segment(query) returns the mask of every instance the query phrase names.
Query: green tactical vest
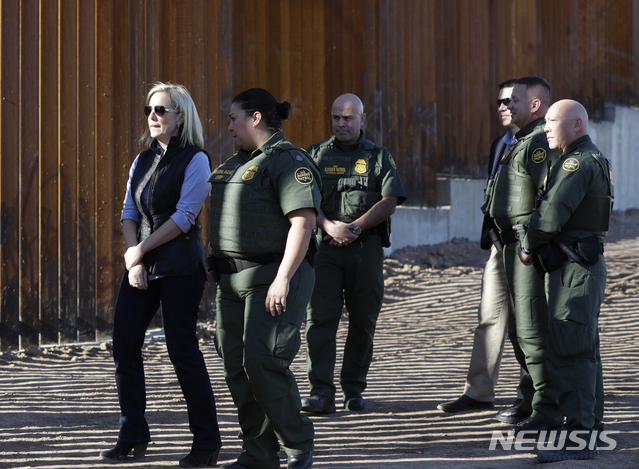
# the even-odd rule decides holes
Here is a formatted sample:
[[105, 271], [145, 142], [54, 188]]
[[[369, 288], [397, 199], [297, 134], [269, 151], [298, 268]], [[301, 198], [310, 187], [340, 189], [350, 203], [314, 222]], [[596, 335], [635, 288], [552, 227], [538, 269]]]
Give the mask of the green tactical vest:
[[490, 217], [494, 219], [498, 227], [503, 230], [511, 229], [512, 225], [523, 221], [522, 217], [529, 218], [535, 208], [535, 200], [537, 193], [537, 189], [531, 175], [516, 171], [511, 163], [519, 152], [515, 153], [517, 147], [522, 148], [524, 143], [534, 135], [532, 134], [518, 141], [514, 148], [505, 156], [500, 170], [497, 174], [489, 194], [487, 189], [487, 197], [490, 197], [488, 208]]
[[608, 190], [606, 195], [589, 193], [584, 198], [572, 214], [570, 218], [562, 228], [562, 232], [565, 233], [572, 231], [583, 231], [595, 233], [604, 233], [609, 231], [609, 221], [612, 209], [614, 194], [614, 185], [611, 167], [609, 160], [599, 153], [592, 152], [591, 154], [601, 169], [607, 183]]
[[284, 140], [269, 150], [244, 163], [239, 155], [235, 155], [213, 171], [208, 180], [211, 184], [210, 230], [209, 234], [213, 255], [218, 258], [231, 257], [246, 259], [268, 253], [283, 253], [291, 223], [283, 213], [276, 193], [271, 186], [269, 166], [281, 152], [299, 148]]
[[361, 152], [344, 152], [328, 143], [321, 143], [318, 151], [315, 155], [315, 160], [320, 169], [323, 181], [323, 194], [322, 210], [329, 219], [351, 222], [363, 215], [376, 203], [381, 199], [382, 169], [383, 149], [378, 147], [380, 151], [374, 151], [377, 145], [365, 139]]

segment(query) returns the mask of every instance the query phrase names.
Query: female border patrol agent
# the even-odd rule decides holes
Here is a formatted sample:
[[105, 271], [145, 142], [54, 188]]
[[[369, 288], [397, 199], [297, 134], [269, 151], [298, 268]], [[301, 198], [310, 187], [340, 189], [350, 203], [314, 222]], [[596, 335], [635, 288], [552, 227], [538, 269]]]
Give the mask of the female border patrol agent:
[[221, 465], [226, 469], [276, 468], [280, 466], [278, 452], [281, 445], [288, 456], [288, 469], [303, 469], [311, 466], [314, 431], [310, 419], [301, 413], [300, 395], [295, 379], [289, 367], [300, 346], [300, 329], [306, 307], [311, 295], [315, 278], [309, 246], [321, 200], [319, 172], [304, 151], [285, 140], [281, 125], [288, 116], [290, 106], [288, 102], [278, 103], [268, 91], [255, 88], [238, 94], [231, 104], [229, 129], [239, 150], [211, 174], [211, 220], [210, 231], [212, 254], [207, 265], [217, 281], [217, 309], [216, 348], [224, 363], [225, 378], [238, 411], [243, 449], [237, 462]]

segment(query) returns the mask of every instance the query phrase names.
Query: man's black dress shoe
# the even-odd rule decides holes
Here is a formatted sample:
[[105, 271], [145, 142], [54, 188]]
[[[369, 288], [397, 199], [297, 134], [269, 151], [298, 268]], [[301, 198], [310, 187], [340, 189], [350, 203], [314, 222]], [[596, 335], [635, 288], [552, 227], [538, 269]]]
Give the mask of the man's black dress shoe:
[[192, 449], [188, 455], [179, 461], [179, 466], [189, 468], [197, 468], [201, 467], [212, 466], [217, 463], [217, 459], [220, 451], [220, 447], [213, 450], [207, 449]]
[[473, 410], [482, 410], [491, 409], [495, 406], [493, 402], [484, 402], [475, 400], [464, 394], [456, 400], [440, 404], [436, 407], [440, 410], [444, 412], [459, 412]]
[[561, 425], [551, 425], [532, 417], [530, 417], [515, 425], [512, 429], [516, 435], [522, 431], [534, 431], [538, 432], [542, 430], [555, 430], [563, 426]]
[[129, 453], [133, 450], [134, 454], [133, 459], [139, 459], [144, 458], [148, 443], [146, 442], [130, 442], [118, 441], [112, 449], [100, 452], [100, 457], [104, 459], [109, 459], [116, 460], [128, 458]]
[[506, 423], [516, 424], [530, 417], [532, 412], [523, 410], [521, 405], [522, 403], [522, 399], [517, 399], [514, 405], [508, 408], [502, 410], [498, 412], [495, 418], [499, 421]]
[[361, 394], [356, 392], [346, 392], [344, 396], [344, 408], [351, 411], [365, 411], [365, 402]]
[[312, 457], [312, 451], [298, 455], [288, 456], [287, 469], [306, 469], [311, 468], [313, 460]]
[[302, 409], [303, 411], [307, 411], [321, 413], [335, 413], [336, 409], [334, 402], [330, 399], [324, 396], [320, 395], [313, 395], [309, 397], [305, 397], [301, 399]]

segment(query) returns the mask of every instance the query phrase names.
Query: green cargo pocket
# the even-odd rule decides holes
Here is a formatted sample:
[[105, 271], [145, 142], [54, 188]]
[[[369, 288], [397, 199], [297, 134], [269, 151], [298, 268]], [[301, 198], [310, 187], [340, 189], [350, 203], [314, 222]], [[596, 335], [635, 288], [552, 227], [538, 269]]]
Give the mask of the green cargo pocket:
[[550, 339], [554, 350], [557, 355], [564, 357], [573, 357], [587, 355], [594, 352], [595, 348], [595, 335], [594, 326], [581, 323], [571, 319], [564, 319], [562, 320], [553, 320], [551, 324]]
[[274, 355], [277, 357], [290, 362], [296, 357], [301, 345], [301, 341], [300, 330], [295, 324], [282, 321], [279, 326], [276, 341], [276, 346], [274, 350]]
[[[586, 284], [587, 275], [583, 272], [579, 272], [574, 265], [564, 262], [562, 268], [549, 273], [549, 282], [555, 285], [552, 289], [552, 294], [548, 294], [548, 309], [550, 313], [550, 317], [556, 321], [571, 320], [585, 324], [584, 313], [588, 302]], [[583, 270], [582, 266], [577, 266], [579, 270]]]
[[262, 343], [270, 353], [268, 353], [271, 357], [281, 362], [280, 366], [288, 366], [293, 360], [299, 350], [301, 344], [301, 340], [299, 327], [290, 322], [280, 320], [276, 328], [264, 328], [260, 334]]

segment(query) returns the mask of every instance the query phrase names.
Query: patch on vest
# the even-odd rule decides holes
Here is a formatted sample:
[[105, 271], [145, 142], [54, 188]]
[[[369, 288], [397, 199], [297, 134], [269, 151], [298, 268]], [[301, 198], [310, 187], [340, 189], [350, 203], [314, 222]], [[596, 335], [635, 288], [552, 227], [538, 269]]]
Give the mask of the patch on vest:
[[323, 170], [326, 175], [345, 175], [346, 173], [346, 167], [344, 166], [340, 166], [336, 164], [336, 165], [324, 167]]
[[396, 164], [393, 159], [392, 155], [389, 155], [389, 161], [391, 165], [394, 169], [397, 169]]
[[234, 174], [236, 170], [240, 165], [237, 163], [227, 163], [223, 165], [216, 168], [208, 179], [207, 182], [216, 182], [220, 180], [227, 180]]
[[564, 170], [572, 172], [578, 170], [580, 165], [578, 160], [574, 158], [567, 158], [569, 159], [565, 160], [562, 166]]
[[355, 164], [355, 169], [354, 167], [355, 172], [360, 173], [358, 174], [363, 174], [367, 172], [367, 164], [365, 160], [363, 159], [358, 159]]
[[298, 168], [295, 173], [295, 178], [300, 184], [307, 185], [313, 182], [313, 175], [311, 171], [306, 168]]
[[249, 167], [246, 172], [242, 175], [242, 180], [246, 182], [247, 182], [253, 179], [256, 173], [259, 169], [259, 167], [254, 165], [254, 166]]
[[545, 150], [540, 148], [534, 151], [532, 155], [532, 161], [535, 163], [539, 163], [543, 162], [546, 158], [547, 155]]

